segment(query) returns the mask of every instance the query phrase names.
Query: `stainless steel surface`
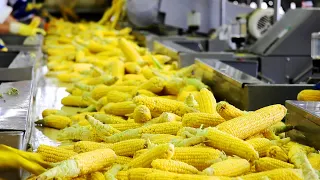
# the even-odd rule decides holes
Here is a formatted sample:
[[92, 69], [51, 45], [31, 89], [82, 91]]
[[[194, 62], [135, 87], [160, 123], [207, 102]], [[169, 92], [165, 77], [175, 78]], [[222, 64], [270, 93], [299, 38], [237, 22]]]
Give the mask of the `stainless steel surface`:
[[286, 106], [288, 110], [288, 113], [286, 119], [286, 123], [290, 124], [294, 126], [295, 126], [295, 130], [289, 131], [286, 135], [293, 139], [291, 140], [297, 141], [304, 144], [312, 146], [319, 150], [320, 150], [320, 102], [313, 102], [291, 101], [286, 101]]
[[0, 35], [0, 39], [2, 39], [6, 45], [9, 51], [35, 51], [39, 50], [43, 40], [43, 36], [39, 35], [35, 36], [31, 36], [27, 37], [16, 35]]
[[312, 33], [311, 44], [311, 55], [312, 59], [320, 59], [320, 33], [318, 32], [314, 33]]
[[314, 86], [310, 84], [268, 84], [263, 82], [232, 67], [224, 63], [215, 60], [209, 59], [196, 59], [196, 66], [195, 75], [200, 78], [206, 84], [211, 88], [215, 96], [219, 100], [225, 100], [236, 106], [241, 109], [246, 110], [255, 110], [268, 105], [275, 104], [284, 104], [286, 100], [294, 100], [299, 92], [304, 89], [310, 89]]

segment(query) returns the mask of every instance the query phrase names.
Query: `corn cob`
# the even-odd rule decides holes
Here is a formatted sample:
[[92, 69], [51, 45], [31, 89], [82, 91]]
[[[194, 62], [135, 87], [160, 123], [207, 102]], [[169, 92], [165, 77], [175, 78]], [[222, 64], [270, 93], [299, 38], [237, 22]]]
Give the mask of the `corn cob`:
[[109, 103], [105, 106], [103, 108], [105, 112], [105, 113], [110, 114], [121, 116], [122, 116], [133, 113], [136, 106], [136, 104], [131, 101], [126, 101], [122, 102], [114, 103]]
[[319, 171], [320, 171], [320, 154], [315, 153], [311, 153], [308, 155], [308, 159], [313, 168]]
[[122, 51], [123, 52], [125, 56], [127, 61], [134, 61], [132, 62], [142, 63], [143, 61], [143, 60], [140, 55], [132, 45], [131, 47], [131, 44], [126, 40], [122, 38], [119, 41], [119, 46]]
[[117, 179], [120, 180], [128, 180], [128, 171], [122, 171], [124, 170], [120, 171], [119, 171], [116, 176]]
[[136, 152], [133, 157], [134, 158], [135, 158], [148, 151], [148, 149], [143, 149], [136, 151]]
[[44, 119], [36, 121], [35, 124], [40, 124], [46, 127], [49, 127], [57, 129], [62, 129], [70, 125], [71, 125], [72, 122], [70, 118], [65, 116], [57, 115], [56, 115], [52, 114], [54, 115], [49, 115], [44, 118]]
[[160, 116], [153, 119], [152, 119], [143, 125], [146, 125], [158, 123], [170, 122], [175, 121], [181, 121], [181, 117], [176, 115], [172, 113], [165, 112], [160, 115]]
[[114, 143], [111, 149], [113, 149], [117, 155], [124, 156], [133, 156], [135, 152], [142, 149], [146, 147], [146, 140], [142, 139], [132, 139], [123, 141], [115, 143]]
[[164, 112], [170, 112], [180, 116], [184, 115], [186, 113], [196, 112], [197, 110], [189, 107], [183, 103], [175, 100], [172, 100], [156, 97], [136, 96], [133, 100], [136, 104], [145, 105], [149, 108], [151, 112], [154, 112], [160, 114]]
[[297, 145], [293, 145], [290, 149], [288, 153], [289, 161], [295, 165], [295, 167], [300, 168], [302, 169], [303, 175], [305, 179], [312, 180], [318, 180], [319, 178], [318, 174], [315, 171], [309, 161], [305, 152], [301, 147]]
[[206, 139], [204, 136], [194, 136], [189, 138], [183, 139], [179, 138], [177, 139], [173, 139], [172, 138], [171, 143], [175, 145], [175, 147], [185, 147], [194, 146], [198, 144], [204, 143]]
[[186, 104], [190, 107], [198, 109], [199, 108], [199, 104], [198, 103], [195, 99], [194, 95], [190, 93], [186, 98], [184, 102], [186, 103], [184, 104]]
[[161, 171], [159, 172], [154, 172], [150, 173], [145, 176], [145, 179], [152, 180], [170, 180], [168, 179], [183, 180], [189, 179], [196, 180], [218, 180], [229, 179], [227, 178], [226, 178], [211, 176], [197, 175], [193, 174], [180, 174], [171, 172]]
[[118, 77], [116, 77], [108, 75], [101, 75], [103, 76], [89, 78], [81, 80], [80, 82], [88, 85], [97, 85], [101, 84], [110, 85], [114, 84], [118, 79]]
[[194, 71], [195, 67], [195, 65], [192, 65], [182, 68], [175, 73], [174, 75], [178, 77], [187, 77], [191, 76], [193, 71]]
[[163, 159], [155, 159], [157, 160], [153, 160], [151, 164], [152, 168], [153, 168], [165, 171], [173, 172], [183, 174], [198, 174], [199, 172], [196, 168], [186, 163], [179, 161]]
[[262, 158], [258, 159], [260, 160], [255, 161], [255, 167], [256, 171], [260, 172], [261, 171], [266, 171], [275, 169], [284, 168], [294, 168], [294, 165], [289, 163], [284, 162], [280, 160], [275, 159], [273, 158], [266, 157]]
[[161, 123], [157, 124], [153, 124], [145, 126], [143, 126], [139, 129], [141, 129], [141, 133], [148, 134], [170, 134], [174, 135], [177, 134], [177, 133], [182, 126], [182, 123], [180, 122], [173, 121], [171, 122]]
[[220, 116], [224, 118], [225, 120], [229, 120], [246, 114], [248, 113], [244, 111], [242, 111], [239, 109], [238, 109], [232, 105], [227, 102], [223, 101], [222, 101], [218, 103], [216, 107], [216, 111], [218, 112]]
[[117, 180], [116, 177], [117, 173], [122, 169], [122, 166], [119, 164], [114, 164], [108, 171], [104, 173], [103, 179], [106, 180]]
[[116, 102], [114, 103], [119, 102], [128, 101], [132, 99], [131, 94], [123, 92], [115, 91], [109, 91], [107, 95], [108, 102]]
[[115, 163], [119, 164], [124, 165], [132, 161], [133, 158], [124, 156], [117, 156], [116, 162]]
[[126, 165], [126, 169], [141, 167], [151, 167], [151, 162], [156, 159], [162, 158], [165, 159], [169, 159], [173, 156], [174, 152], [174, 147], [173, 145], [169, 143], [170, 144], [161, 144], [150, 149], [144, 153], [137, 157], [127, 164]]
[[204, 126], [202, 127], [213, 127], [221, 123], [225, 122], [225, 121], [219, 114], [215, 113], [216, 114], [204, 113], [188, 113], [183, 116], [182, 119], [183, 126], [193, 127], [198, 128], [202, 125]]
[[87, 179], [92, 180], [105, 180], [105, 177], [103, 173], [99, 172], [95, 172], [91, 173]]
[[138, 105], [134, 110], [133, 115], [133, 119], [134, 117], [135, 122], [140, 123], [146, 122], [151, 120], [151, 113], [148, 107], [144, 105]]
[[134, 62], [126, 62], [124, 65], [126, 73], [131, 74], [139, 74], [141, 72], [141, 68], [140, 68], [139, 64], [138, 64]]
[[92, 127], [90, 126], [82, 126], [78, 124], [77, 125], [73, 125], [64, 129], [60, 130], [57, 137], [57, 140], [63, 141], [64, 140], [81, 141], [81, 140], [86, 141], [97, 141], [99, 140], [95, 132], [92, 131]]
[[195, 98], [195, 99], [197, 102], [198, 104], [197, 98], [199, 94], [199, 92], [197, 91], [191, 91], [181, 90], [178, 95], [177, 98], [178, 101], [180, 101], [184, 102], [189, 95], [192, 94]]
[[61, 101], [61, 103], [66, 106], [71, 106], [82, 107], [86, 107], [90, 104], [88, 102], [84, 100], [81, 96], [76, 96], [70, 95], [66, 97], [64, 97]]
[[320, 101], [320, 90], [302, 90], [299, 94], [298, 93], [297, 100], [302, 101]]
[[37, 150], [37, 153], [41, 155], [44, 160], [48, 162], [52, 162], [54, 163], [62, 161], [68, 159], [73, 156], [77, 154], [77, 153], [70, 150], [67, 150], [62, 148], [45, 145], [40, 145]]
[[143, 76], [147, 79], [150, 79], [155, 76], [155, 75], [152, 70], [149, 66], [146, 66], [142, 68], [141, 72]]
[[296, 142], [291, 141], [287, 143], [280, 147], [282, 147], [286, 152], [290, 152], [289, 151], [292, 146], [298, 146], [304, 151], [307, 153], [313, 153], [318, 152], [312, 147], [311, 147], [297, 143], [298, 142]]
[[289, 158], [288, 157], [286, 153], [278, 146], [272, 146], [268, 148], [267, 153], [267, 157], [269, 157], [280, 160], [286, 162], [287, 162]]
[[116, 91], [132, 93], [132, 91], [136, 91], [137, 89], [137, 87], [135, 86], [116, 86], [114, 85], [110, 86], [102, 85], [98, 85], [92, 90], [91, 95], [93, 99], [97, 100], [107, 95], [109, 91]]
[[60, 148], [73, 151], [74, 149], [74, 145], [72, 144], [68, 145], [63, 145], [57, 146]]
[[87, 91], [82, 90], [78, 88], [72, 88], [72, 89], [69, 93], [74, 96], [81, 96]]
[[124, 63], [121, 61], [116, 61], [112, 62], [110, 67], [111, 73], [112, 76], [116, 77], [120, 80], [122, 80], [123, 77], [125, 73]]
[[212, 165], [204, 170], [203, 173], [210, 176], [214, 175], [215, 176], [224, 176], [233, 177], [242, 175], [250, 171], [250, 164], [247, 160], [243, 159], [228, 159], [226, 160], [212, 164]]
[[222, 131], [226, 132], [232, 135], [241, 139], [245, 139], [261, 131], [278, 122], [282, 120], [286, 114], [287, 110], [286, 109], [283, 105], [272, 105], [260, 109], [254, 112], [252, 112], [245, 116], [241, 116], [225, 122], [218, 125], [217, 128]]
[[54, 109], [44, 109], [46, 110], [42, 111], [42, 117], [45, 118], [46, 116], [53, 115], [62, 115], [66, 116], [69, 115], [65, 112], [60, 110]]
[[78, 154], [72, 157], [68, 160], [62, 162], [57, 166], [45, 172], [38, 176], [37, 180], [43, 180], [55, 178], [62, 178], [75, 177], [87, 174], [98, 171], [107, 166], [110, 165], [115, 162], [117, 156], [116, 155], [111, 149], [99, 149], [97, 150], [96, 150], [84, 153]]
[[178, 78], [174, 77], [166, 81], [165, 82], [164, 89], [164, 93], [170, 95], [178, 95], [180, 91], [180, 89], [184, 87], [186, 85], [184, 80], [182, 78]]
[[282, 145], [287, 143], [291, 140], [289, 138], [285, 138], [285, 139], [271, 141], [265, 138], [255, 138], [245, 141], [247, 142], [254, 147], [254, 149], [258, 152], [260, 157], [263, 157], [267, 155], [267, 152], [270, 147], [276, 145]]
[[176, 136], [168, 134], [143, 134], [141, 137], [141, 138], [147, 140], [151, 140], [149, 141], [155, 144], [160, 144], [167, 143], [171, 142], [172, 139], [183, 139], [179, 136]]
[[105, 124], [120, 124], [127, 123], [127, 121], [122, 118], [121, 117], [107, 114], [94, 114], [93, 117], [98, 120]]
[[207, 128], [204, 133], [208, 140], [207, 146], [208, 145], [212, 147], [223, 151], [228, 154], [236, 155], [245, 159], [250, 160], [255, 160], [259, 158], [259, 154], [258, 153], [253, 147], [253, 146], [248, 143], [247, 142], [240, 139], [229, 134], [219, 130], [215, 128]]
[[204, 88], [202, 89], [201, 89], [199, 94], [196, 98], [197, 101], [199, 105], [200, 112], [212, 114], [216, 113], [216, 101], [213, 95], [208, 89]]
[[273, 170], [256, 173], [249, 174], [244, 176], [239, 177], [244, 180], [257, 180], [259, 179], [268, 177], [269, 179], [276, 180], [302, 180], [304, 179], [302, 175], [302, 173], [300, 169], [281, 168], [279, 169], [275, 169]]
[[195, 136], [198, 132], [198, 129], [190, 127], [184, 127], [182, 128], [177, 132], [177, 136], [180, 136], [184, 138], [187, 138]]
[[108, 137], [106, 137], [102, 140], [108, 143], [113, 143], [125, 140], [133, 139], [142, 137], [141, 136], [141, 130], [138, 128], [134, 129], [129, 129], [113, 135]]
[[101, 143], [89, 141], [79, 141], [74, 144], [74, 147], [73, 151], [78, 153], [82, 153], [92, 151], [98, 149], [112, 148], [113, 146], [113, 144]]
[[127, 81], [131, 80], [138, 81], [146, 81], [147, 80], [143, 75], [139, 74], [127, 74], [123, 77], [123, 81]]
[[218, 150], [212, 148], [196, 147], [176, 147], [175, 150], [174, 154], [172, 158], [173, 160], [177, 160], [186, 163], [195, 167], [199, 170], [202, 170], [210, 166], [212, 163], [220, 161], [225, 158], [226, 158], [225, 154]]
[[139, 86], [139, 89], [144, 89], [154, 93], [159, 93], [163, 90], [164, 86], [164, 80], [159, 77], [153, 77], [147, 81]]
[[131, 122], [126, 122], [128, 123], [124, 123], [118, 124], [120, 123], [116, 124], [108, 124], [111, 126], [116, 129], [120, 131], [124, 131], [129, 129], [133, 129], [141, 127], [143, 124]]
[[71, 72], [73, 73], [62, 73], [57, 75], [58, 80], [62, 82], [69, 83], [71, 83], [79, 81], [83, 79], [84, 77], [84, 76], [76, 72]]
[[87, 121], [88, 121], [95, 131], [97, 133], [98, 137], [110, 136], [114, 134], [119, 133], [120, 131], [107, 124], [104, 124], [97, 120], [93, 117], [89, 115], [86, 115], [86, 117]]
[[154, 172], [161, 171], [156, 169], [150, 168], [132, 168], [127, 171], [127, 178], [131, 180], [140, 180], [145, 178], [147, 174]]

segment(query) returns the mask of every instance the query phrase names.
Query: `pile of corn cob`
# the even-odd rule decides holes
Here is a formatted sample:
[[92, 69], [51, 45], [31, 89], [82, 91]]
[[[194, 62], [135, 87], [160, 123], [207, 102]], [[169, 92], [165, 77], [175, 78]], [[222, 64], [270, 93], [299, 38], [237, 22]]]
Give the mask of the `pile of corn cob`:
[[313, 148], [296, 143], [284, 137], [283, 133], [293, 128], [281, 122], [287, 111], [283, 105], [273, 105], [251, 112], [245, 112], [223, 101], [217, 103], [213, 95], [201, 81], [193, 77], [194, 65], [178, 70], [176, 62], [164, 55], [153, 54], [146, 49], [138, 46], [133, 40], [129, 28], [118, 30], [110, 29], [94, 23], [71, 24], [57, 19], [51, 23], [45, 43], [44, 48], [48, 55], [48, 67], [50, 71], [47, 75], [74, 86], [66, 90], [71, 94], [61, 100], [62, 105], [84, 108], [76, 115], [56, 109], [47, 109], [42, 112], [43, 119], [35, 123], [48, 127], [60, 129], [58, 137], [60, 141], [73, 141], [73, 144], [56, 147], [40, 145], [37, 150], [43, 160], [55, 167], [30, 177], [41, 180], [54, 178], [71, 179], [224, 179], [282, 179], [319, 179], [320, 161], [320, 154]]

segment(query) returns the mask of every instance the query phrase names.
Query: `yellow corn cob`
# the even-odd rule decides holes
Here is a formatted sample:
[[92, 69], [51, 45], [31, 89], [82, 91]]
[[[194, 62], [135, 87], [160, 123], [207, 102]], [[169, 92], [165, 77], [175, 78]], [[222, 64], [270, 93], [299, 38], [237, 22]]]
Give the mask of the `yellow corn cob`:
[[141, 72], [141, 68], [140, 68], [139, 64], [138, 64], [134, 62], [126, 62], [124, 65], [126, 73], [131, 74], [139, 74]]
[[141, 133], [150, 134], [170, 134], [174, 135], [177, 134], [177, 133], [182, 126], [182, 124], [181, 122], [171, 121], [173, 122], [168, 122], [156, 124], [146, 125], [148, 126], [143, 126], [139, 129], [141, 129]]
[[197, 98], [199, 94], [199, 92], [197, 91], [189, 91], [181, 90], [178, 95], [177, 98], [178, 101], [182, 101], [184, 102], [189, 95], [192, 94], [195, 98], [198, 104], [199, 102], [198, 103]]
[[113, 47], [109, 45], [103, 45], [94, 41], [90, 41], [90, 42], [87, 47], [88, 49], [89, 50], [94, 53], [97, 53], [105, 51], [112, 51]]
[[90, 104], [88, 102], [84, 100], [81, 96], [76, 96], [70, 95], [65, 97], [61, 100], [61, 103], [66, 106], [71, 106], [82, 107], [86, 107]]
[[56, 114], [60, 112], [62, 112], [56, 109], [44, 109], [46, 110], [42, 111], [42, 117], [44, 118], [49, 115]]
[[98, 149], [112, 148], [113, 146], [113, 144], [101, 143], [89, 141], [79, 141], [74, 144], [74, 148], [73, 150], [78, 153], [82, 153], [92, 151]]
[[141, 127], [143, 124], [131, 122], [126, 122], [128, 123], [124, 123], [118, 124], [120, 123], [116, 124], [108, 124], [111, 126], [116, 129], [120, 131], [124, 131], [129, 129], [133, 129]]
[[259, 133], [255, 134], [245, 139], [248, 140], [249, 140], [257, 138], [265, 138], [263, 134], [262, 133]]
[[175, 150], [174, 154], [172, 158], [174, 160], [182, 161], [182, 162], [186, 163], [195, 167], [199, 170], [202, 170], [210, 166], [212, 163], [220, 161], [225, 158], [226, 158], [225, 154], [218, 150], [212, 148], [198, 147], [176, 147]]
[[129, 139], [131, 140], [127, 140], [116, 143], [114, 143], [112, 148], [115, 152], [117, 155], [124, 156], [133, 156], [135, 152], [142, 149], [146, 147], [146, 140], [142, 139]]
[[176, 101], [177, 100], [172, 100], [156, 97], [136, 96], [133, 100], [136, 104], [145, 105], [149, 108], [151, 112], [154, 112], [160, 114], [164, 112], [170, 112], [175, 114], [179, 116], [181, 116], [187, 113], [196, 112], [197, 112], [197, 110], [193, 108], [188, 107], [187, 105], [182, 102]]
[[104, 124], [97, 120], [93, 117], [89, 115], [86, 115], [86, 117], [87, 121], [88, 121], [95, 131], [97, 133], [98, 137], [110, 136], [114, 134], [119, 133], [120, 131], [107, 124]]
[[70, 150], [67, 150], [62, 148], [45, 145], [40, 145], [37, 150], [37, 153], [41, 155], [44, 160], [48, 162], [52, 162], [54, 163], [62, 161], [68, 159], [73, 156], [77, 154], [77, 153]]
[[170, 95], [178, 95], [180, 91], [180, 89], [184, 87], [186, 85], [185, 81], [181, 78], [175, 78], [175, 77], [170, 79], [166, 81], [165, 82], [164, 89], [164, 93]]
[[115, 77], [116, 77], [121, 80], [123, 77], [125, 73], [124, 64], [122, 61], [116, 61], [112, 62], [110, 67], [111, 71], [111, 75]]
[[177, 133], [177, 136], [184, 137], [182, 138], [187, 138], [195, 136], [198, 132], [198, 129], [190, 127], [185, 127], [181, 128]]
[[54, 115], [49, 115], [44, 118], [44, 119], [36, 121], [35, 124], [40, 124], [46, 127], [49, 127], [57, 129], [62, 129], [70, 125], [71, 125], [72, 122], [70, 118], [65, 116], [57, 115], [56, 115], [52, 114]]
[[123, 77], [123, 81], [133, 80], [138, 81], [146, 81], [147, 80], [143, 75], [139, 74], [127, 74]]
[[57, 146], [60, 148], [73, 151], [74, 149], [74, 145], [72, 144], [70, 145], [63, 145]]
[[150, 97], [153, 97], [158, 96], [150, 91], [144, 89], [140, 89], [136, 91], [135, 91], [132, 92], [133, 97], [134, 96], [142, 95]]
[[132, 168], [127, 171], [127, 175], [128, 179], [133, 180], [140, 180], [145, 178], [147, 174], [151, 174], [150, 173], [159, 171], [161, 171], [156, 169], [150, 168]]
[[116, 176], [117, 179], [120, 180], [128, 180], [128, 171], [122, 171], [124, 170], [120, 171], [119, 171]]
[[74, 73], [62, 73], [57, 75], [58, 80], [62, 82], [69, 83], [71, 83], [79, 81], [83, 79], [84, 77], [84, 76], [76, 72], [72, 72]]
[[119, 46], [122, 51], [123, 52], [125, 56], [127, 61], [131, 61], [139, 63], [142, 63], [143, 61], [143, 60], [140, 55], [137, 51], [126, 39], [122, 38], [119, 41]]
[[116, 84], [114, 85], [119, 86], [137, 86], [137, 87], [143, 83], [147, 81], [135, 80], [124, 80], [122, 81], [120, 83], [120, 81]]
[[263, 157], [265, 158], [260, 158], [260, 159], [255, 161], [255, 167], [256, 171], [260, 172], [261, 171], [266, 171], [281, 168], [294, 168], [294, 165], [292, 164], [287, 163], [280, 160], [274, 159], [275, 158]]
[[98, 120], [105, 124], [119, 124], [126, 123], [128, 122], [121, 117], [107, 114], [94, 114], [93, 117]]
[[203, 125], [203, 127], [213, 127], [221, 123], [225, 122], [225, 121], [219, 114], [215, 113], [216, 114], [204, 113], [188, 113], [183, 116], [182, 119], [183, 126], [193, 127], [198, 128]]
[[147, 79], [150, 79], [155, 76], [155, 75], [152, 70], [151, 67], [147, 66], [144, 66], [141, 71], [142, 75]]
[[109, 75], [101, 75], [103, 76], [89, 78], [85, 79], [84, 78], [81, 82], [88, 85], [96, 85], [100, 84], [111, 85], [115, 83], [118, 79], [118, 77], [114, 77]]
[[207, 176], [203, 175], [187, 174], [180, 174], [171, 172], [161, 171], [159, 172], [154, 172], [146, 174], [145, 179], [152, 180], [163, 180], [167, 179], [184, 180], [188, 179], [197, 180], [221, 180], [225, 179], [223, 177]]
[[91, 94], [93, 99], [97, 100], [107, 95], [109, 91], [116, 91], [132, 93], [130, 92], [137, 90], [137, 87], [135, 86], [116, 86], [114, 85], [110, 86], [102, 85], [98, 85], [92, 90]]
[[119, 164], [124, 165], [132, 161], [133, 158], [124, 156], [117, 156], [116, 162], [115, 163]]
[[168, 134], [143, 134], [141, 137], [142, 139], [151, 140], [149, 141], [155, 144], [160, 144], [167, 143], [171, 142], [172, 139], [182, 139], [182, 137]]
[[180, 138], [176, 139], [172, 139], [171, 143], [175, 145], [175, 147], [185, 147], [194, 146], [201, 143], [204, 143], [206, 139], [204, 136], [193, 136], [193, 137], [182, 139]]
[[289, 158], [288, 157], [286, 153], [278, 146], [272, 146], [268, 148], [267, 152], [267, 156], [272, 158], [277, 159], [282, 161], [287, 162]]
[[247, 142], [251, 145], [252, 145], [254, 149], [258, 152], [260, 157], [265, 157], [267, 154], [268, 149], [272, 146], [274, 145], [271, 141], [265, 138], [255, 138], [245, 141]]
[[303, 178], [301, 170], [297, 169], [283, 168], [278, 168], [280, 169], [275, 169], [273, 170], [256, 173], [249, 174], [244, 176], [239, 177], [244, 180], [256, 180], [267, 177], [268, 178], [274, 180], [301, 180], [305, 179]]
[[151, 120], [151, 113], [148, 107], [144, 105], [138, 105], [134, 110], [133, 115], [133, 119], [134, 117], [135, 122], [140, 123], [146, 122]]
[[223, 101], [222, 101], [218, 103], [216, 107], [216, 111], [218, 112], [220, 116], [224, 118], [225, 120], [229, 120], [246, 114], [248, 113], [244, 111], [242, 111], [239, 109], [235, 107], [227, 102]]
[[63, 141], [67, 140], [78, 141], [84, 140], [82, 141], [99, 141], [99, 140], [96, 134], [93, 130], [91, 126], [82, 126], [78, 124], [77, 124], [66, 128], [59, 131], [57, 138], [57, 140]]
[[318, 174], [317, 173], [313, 168], [307, 157], [306, 153], [303, 148], [302, 148], [298, 145], [293, 145], [290, 149], [288, 153], [289, 161], [295, 165], [295, 167], [300, 168], [302, 169], [303, 175], [305, 179], [312, 180], [318, 180], [319, 178]]
[[254, 112], [252, 112], [245, 116], [241, 116], [225, 122], [218, 125], [217, 128], [222, 131], [226, 132], [232, 135], [241, 139], [245, 139], [257, 133], [282, 120], [285, 116], [287, 111], [285, 107], [282, 105], [276, 104], [278, 105], [273, 105], [262, 108]]
[[133, 157], [134, 158], [135, 158], [148, 151], [148, 149], [142, 149], [138, 151], [137, 150]]
[[212, 176], [212, 175], [217, 176], [224, 176], [233, 177], [242, 175], [250, 171], [250, 164], [247, 160], [243, 159], [228, 159], [226, 160], [212, 164], [210, 167], [206, 168], [203, 172], [204, 174]]
[[181, 117], [176, 115], [172, 113], [165, 112], [160, 115], [160, 116], [153, 119], [144, 124], [145, 125], [153, 124], [158, 123], [170, 122], [175, 121], [181, 121], [182, 118]]
[[153, 168], [165, 171], [173, 172], [183, 174], [196, 174], [200, 172], [194, 167], [186, 163], [179, 161], [164, 159], [157, 159], [152, 161], [151, 165]]
[[121, 116], [122, 116], [133, 113], [136, 106], [136, 104], [131, 101], [126, 101], [122, 102], [114, 103], [109, 103], [105, 106], [103, 108], [105, 112], [105, 113], [110, 114]]
[[131, 94], [123, 92], [115, 91], [109, 91], [107, 95], [108, 102], [119, 102], [128, 101], [132, 99]]
[[312, 147], [311, 147], [297, 143], [298, 142], [289, 141], [291, 142], [287, 142], [289, 143], [282, 145], [284, 146], [280, 146], [287, 152], [289, 152], [290, 148], [293, 146], [298, 146], [304, 150], [302, 151], [305, 151], [307, 153], [313, 153], [318, 152]]
[[144, 89], [150, 91], [154, 93], [158, 93], [162, 91], [164, 87], [164, 80], [162, 78], [158, 77], [153, 77], [151, 78], [147, 81], [139, 86], [139, 89]]
[[116, 180], [116, 176], [118, 172], [122, 169], [122, 165], [118, 164], [114, 164], [108, 171], [104, 173], [104, 180]]
[[144, 153], [137, 157], [127, 164], [126, 168], [131, 169], [129, 168], [146, 167], [150, 167], [153, 160], [161, 158], [165, 159], [169, 159], [173, 156], [174, 152], [174, 147], [172, 144], [168, 143], [169, 144], [161, 144], [150, 149]]
[[320, 90], [304, 90], [300, 92], [297, 97], [297, 100], [302, 101], [320, 101]]
[[93, 180], [105, 180], [105, 177], [103, 173], [99, 172], [94, 172], [90, 174], [89, 177], [89, 178], [86, 179]]
[[308, 155], [308, 159], [313, 168], [319, 171], [320, 171], [320, 154], [315, 153], [311, 153]]
[[221, 150], [228, 154], [236, 155], [245, 159], [250, 160], [255, 160], [259, 158], [259, 154], [258, 153], [253, 147], [253, 146], [246, 142], [229, 134], [219, 130], [215, 128], [207, 128], [205, 134], [208, 140], [208, 145], [210, 146]]
[[87, 174], [98, 171], [109, 165], [110, 165], [115, 162], [117, 156], [116, 155], [111, 149], [100, 149], [96, 150], [84, 153], [78, 154], [74, 156], [68, 160], [62, 162], [57, 166], [43, 173], [37, 177], [37, 179], [42, 180], [50, 179], [55, 178], [62, 178], [75, 177]]
[[212, 93], [212, 92], [205, 88], [201, 89], [199, 94], [196, 98], [197, 101], [199, 105], [200, 112], [214, 114], [212, 113], [216, 113], [216, 101]]
[[87, 91], [82, 90], [78, 88], [73, 88], [70, 93], [71, 95], [76, 96], [81, 96]]

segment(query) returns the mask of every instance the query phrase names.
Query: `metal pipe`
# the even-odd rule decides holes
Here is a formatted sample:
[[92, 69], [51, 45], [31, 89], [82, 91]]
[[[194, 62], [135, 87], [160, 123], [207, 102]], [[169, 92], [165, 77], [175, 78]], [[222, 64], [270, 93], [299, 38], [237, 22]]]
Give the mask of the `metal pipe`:
[[220, 0], [220, 14], [221, 12], [220, 19], [220, 26], [224, 25], [225, 23], [226, 8], [226, 0]]
[[273, 23], [276, 23], [280, 18], [279, 10], [281, 6], [281, 0], [274, 0], [274, 7], [273, 5], [274, 9], [274, 12]]
[[261, 8], [261, 7], [263, 0], [257, 0], [257, 8]]

